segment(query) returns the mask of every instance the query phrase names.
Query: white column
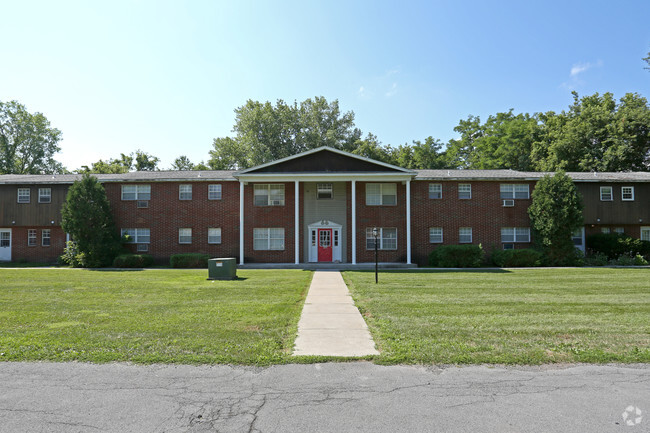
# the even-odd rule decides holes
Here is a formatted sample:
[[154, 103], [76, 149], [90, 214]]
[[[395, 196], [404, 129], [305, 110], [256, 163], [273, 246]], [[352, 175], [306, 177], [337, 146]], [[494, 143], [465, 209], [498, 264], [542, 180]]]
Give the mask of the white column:
[[295, 213], [294, 217], [295, 235], [295, 264], [299, 264], [300, 237], [299, 211], [299, 181], [295, 181]]
[[411, 264], [411, 203], [410, 184], [411, 180], [407, 180], [406, 183], [406, 226], [407, 248], [407, 264]]
[[244, 265], [244, 182], [240, 181], [240, 196], [239, 229], [240, 233], [239, 234], [240, 260], [240, 265]]
[[352, 202], [351, 207], [352, 205], [351, 214], [351, 253], [352, 255], [351, 260], [352, 264], [356, 264], [356, 181], [352, 179], [351, 184], [351, 198]]

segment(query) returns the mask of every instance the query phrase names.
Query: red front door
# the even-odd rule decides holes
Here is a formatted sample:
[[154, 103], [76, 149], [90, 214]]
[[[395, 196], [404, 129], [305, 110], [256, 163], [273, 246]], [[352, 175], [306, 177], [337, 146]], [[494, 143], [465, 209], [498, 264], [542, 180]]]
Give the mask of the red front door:
[[318, 262], [332, 262], [332, 229], [318, 229]]

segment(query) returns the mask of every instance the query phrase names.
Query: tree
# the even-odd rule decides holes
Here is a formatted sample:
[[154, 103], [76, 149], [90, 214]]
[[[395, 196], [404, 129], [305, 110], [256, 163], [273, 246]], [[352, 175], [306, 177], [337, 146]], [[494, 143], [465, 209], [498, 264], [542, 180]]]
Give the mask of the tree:
[[563, 266], [575, 264], [576, 250], [572, 240], [572, 233], [583, 225], [583, 204], [582, 199], [572, 179], [563, 172], [558, 172], [553, 176], [547, 175], [538, 181], [532, 195], [532, 203], [528, 210], [535, 242], [539, 245], [544, 252], [547, 264]]
[[245, 105], [235, 109], [236, 118], [233, 130], [235, 137], [215, 138], [208, 163], [212, 169], [242, 169], [290, 156], [304, 151], [322, 146], [327, 146], [352, 152], [357, 146], [356, 142], [361, 138], [361, 131], [354, 126], [354, 112], [341, 113], [337, 100], [330, 103], [323, 97], [304, 100], [299, 104], [295, 102], [290, 105], [279, 99], [274, 106], [269, 102], [262, 103], [257, 101], [248, 100]]
[[0, 174], [51, 174], [64, 172], [63, 165], [54, 159], [54, 154], [60, 151], [58, 144], [61, 138], [61, 133], [58, 129], [50, 127], [50, 123], [42, 113], [29, 113], [24, 106], [16, 101], [4, 103], [0, 101]]
[[171, 170], [181, 171], [200, 170], [209, 170], [210, 168], [202, 161], [196, 164], [192, 163], [188, 157], [183, 154], [175, 159], [171, 166]]
[[73, 241], [78, 252], [76, 260], [81, 267], [101, 267], [111, 265], [114, 258], [120, 251], [120, 239], [114, 224], [109, 202], [103, 186], [98, 182], [97, 178], [85, 173], [80, 181], [75, 181], [68, 191], [66, 201], [61, 208], [61, 225], [64, 231], [72, 236]]
[[646, 53], [648, 54], [647, 57], [643, 58], [642, 60], [646, 62], [648, 65], [648, 67], [644, 67], [644, 69], [650, 70], [650, 52]]
[[133, 157], [135, 171], [153, 171], [157, 170], [157, 166], [160, 160], [156, 157], [138, 149]]
[[107, 161], [100, 160], [94, 163], [89, 167], [85, 165], [76, 171], [79, 173], [96, 174], [119, 174], [126, 173], [133, 170], [138, 171], [156, 171], [159, 160], [160, 159], [139, 149], [135, 153], [127, 154], [121, 153], [120, 158], [112, 159], [112, 158]]

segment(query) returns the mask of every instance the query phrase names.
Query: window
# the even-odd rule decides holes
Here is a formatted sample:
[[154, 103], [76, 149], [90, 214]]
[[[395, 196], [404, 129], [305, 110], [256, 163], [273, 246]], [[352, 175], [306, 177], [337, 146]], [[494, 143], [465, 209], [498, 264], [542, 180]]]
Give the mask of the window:
[[640, 239], [646, 241], [650, 241], [650, 227], [641, 227], [640, 233], [641, 235]]
[[579, 247], [583, 245], [583, 231], [580, 227], [572, 233], [572, 237], [573, 243], [576, 247]]
[[615, 228], [614, 229], [614, 233], [620, 234], [624, 234], [624, 228], [622, 227], [617, 227]]
[[608, 227], [602, 227], [601, 230], [602, 233], [605, 234], [609, 234], [610, 232], [610, 228]]
[[432, 227], [429, 229], [430, 243], [442, 243], [443, 241], [443, 229], [440, 227]]
[[6, 231], [2, 231], [4, 232], [0, 232], [0, 247], [10, 247], [11, 245], [11, 236], [10, 232]]
[[514, 244], [510, 243], [505, 243], [507, 244], [503, 244], [503, 250], [510, 250], [514, 249]]
[[621, 199], [624, 201], [634, 201], [634, 187], [630, 186], [624, 186], [622, 187], [621, 188]]
[[607, 186], [605, 187], [600, 187], [600, 200], [603, 201], [613, 201], [613, 190], [611, 186]]
[[139, 200], [143, 201], [150, 200], [151, 196], [151, 185], [122, 185], [121, 194], [121, 199], [124, 201]]
[[253, 244], [254, 250], [284, 250], [284, 228], [255, 228], [253, 233], [254, 237], [254, 242]]
[[366, 205], [370, 206], [389, 205], [397, 205], [396, 194], [396, 190], [397, 188], [395, 183], [368, 183], [366, 186]]
[[208, 243], [211, 244], [220, 244], [221, 242], [221, 228], [208, 228]]
[[530, 228], [521, 228], [505, 227], [501, 229], [501, 242], [506, 243], [513, 243], [530, 242]]
[[222, 198], [222, 185], [220, 184], [211, 184], [209, 185], [208, 186], [208, 200], [221, 200]]
[[471, 184], [459, 184], [458, 187], [458, 198], [461, 199], [471, 199]]
[[179, 200], [192, 200], [192, 185], [190, 184], [181, 184], [183, 185], [179, 185]]
[[459, 229], [459, 243], [472, 243], [472, 228], [462, 227], [460, 228]]
[[442, 184], [429, 184], [429, 199], [442, 199]]
[[[378, 228], [379, 232], [377, 240], [378, 242], [378, 249], [385, 250], [397, 250], [397, 228]], [[373, 228], [366, 228], [366, 249], [371, 250], [375, 250], [375, 239], [373, 235]]]
[[191, 244], [192, 242], [192, 229], [190, 228], [179, 228], [179, 243], [182, 244]]
[[501, 199], [529, 199], [529, 184], [500, 184], [500, 195]]
[[126, 229], [122, 229], [122, 236], [128, 235], [129, 238], [128, 243], [146, 244], [150, 244], [150, 229], [146, 228], [130, 228]]
[[39, 200], [38, 198], [39, 203], [50, 203], [51, 201], [51, 188], [39, 188]]
[[42, 232], [42, 246], [50, 246], [51, 244], [51, 230], [49, 229], [43, 229]]
[[256, 184], [254, 187], [254, 205], [259, 206], [284, 206], [285, 202], [285, 189], [284, 184]]
[[333, 195], [333, 191], [332, 184], [330, 183], [325, 183], [321, 184], [317, 184], [317, 199], [332, 199]]
[[18, 195], [17, 199], [18, 203], [30, 203], [30, 188], [18, 188], [17, 193], [18, 191]]
[[35, 229], [29, 229], [28, 232], [28, 246], [36, 246], [37, 244], [36, 240], [37, 238], [37, 230]]

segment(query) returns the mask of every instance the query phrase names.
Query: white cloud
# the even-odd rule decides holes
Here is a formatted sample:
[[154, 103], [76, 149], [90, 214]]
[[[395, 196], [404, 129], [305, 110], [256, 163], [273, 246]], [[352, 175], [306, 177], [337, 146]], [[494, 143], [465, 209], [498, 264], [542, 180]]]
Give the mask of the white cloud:
[[577, 64], [572, 67], [570, 73], [570, 77], [574, 77], [581, 73], [586, 71], [592, 67], [593, 65], [589, 63], [585, 63], [583, 64]]
[[572, 66], [570, 70], [570, 77], [569, 81], [562, 83], [561, 87], [568, 88], [566, 89], [572, 90], [576, 88], [576, 86], [581, 85], [586, 83], [580, 78], [583, 73], [593, 68], [601, 67], [603, 63], [602, 60], [599, 60], [595, 63], [587, 62], [581, 63], [577, 63]]
[[394, 96], [397, 92], [397, 84], [395, 81], [392, 85], [392, 86], [389, 91], [385, 93], [386, 98], [387, 97], [391, 97]]

